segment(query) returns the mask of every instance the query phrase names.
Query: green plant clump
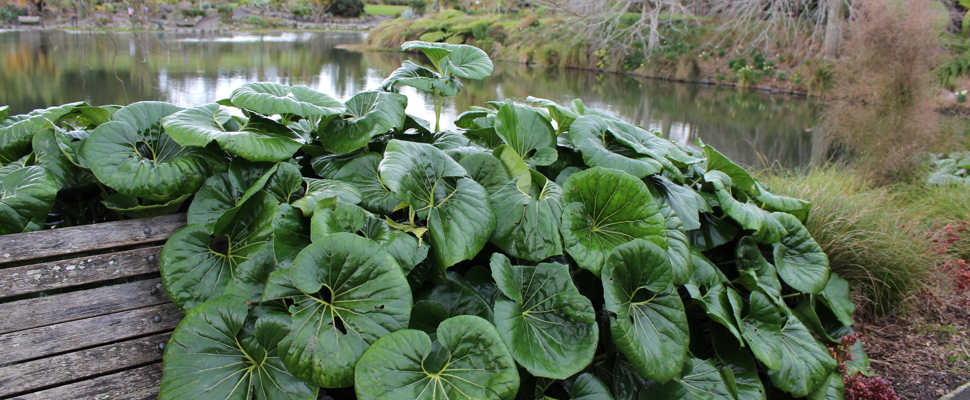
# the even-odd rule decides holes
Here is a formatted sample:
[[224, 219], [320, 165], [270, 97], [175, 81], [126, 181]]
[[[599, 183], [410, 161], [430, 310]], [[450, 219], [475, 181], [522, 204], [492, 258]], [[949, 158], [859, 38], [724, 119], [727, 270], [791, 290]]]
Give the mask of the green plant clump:
[[[165, 350], [160, 399], [215, 398], [316, 399], [322, 389], [329, 395], [373, 399], [655, 398], [692, 399], [841, 398], [842, 381], [826, 345], [851, 332], [853, 308], [847, 282], [831, 272], [825, 255], [802, 224], [809, 212], [808, 202], [772, 194], [744, 170], [707, 145], [689, 148], [576, 102], [567, 107], [545, 100], [493, 102], [460, 115], [457, 131], [432, 132], [428, 123], [405, 113], [406, 96], [382, 91], [361, 92], [344, 102], [302, 86], [252, 82], [234, 90], [230, 98], [186, 109], [162, 102], [141, 102], [122, 107], [96, 107], [75, 103], [8, 118], [0, 108], [0, 234], [43, 228], [53, 204], [64, 193], [92, 187], [105, 194], [103, 206], [129, 216], [169, 212], [186, 200], [188, 226], [172, 235], [160, 252], [161, 277], [170, 299], [186, 313]], [[487, 66], [472, 51], [456, 47], [425, 48], [441, 72], [457, 75]]]

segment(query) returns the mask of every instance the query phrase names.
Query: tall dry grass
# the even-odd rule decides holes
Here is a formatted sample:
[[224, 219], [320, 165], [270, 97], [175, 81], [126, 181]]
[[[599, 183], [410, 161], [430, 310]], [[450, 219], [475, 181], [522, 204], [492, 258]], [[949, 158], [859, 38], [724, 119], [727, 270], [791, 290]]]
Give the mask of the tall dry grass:
[[940, 133], [938, 118], [933, 109], [934, 80], [933, 69], [938, 58], [939, 33], [928, 0], [867, 0], [859, 3], [855, 19], [848, 24], [849, 34], [845, 43], [844, 55], [836, 62], [835, 73], [836, 84], [831, 94], [833, 98], [823, 116], [823, 127], [834, 144], [843, 147], [855, 155], [860, 171], [877, 184], [885, 184], [907, 180], [914, 176], [919, 164], [917, 156], [922, 152], [941, 146], [946, 140]]

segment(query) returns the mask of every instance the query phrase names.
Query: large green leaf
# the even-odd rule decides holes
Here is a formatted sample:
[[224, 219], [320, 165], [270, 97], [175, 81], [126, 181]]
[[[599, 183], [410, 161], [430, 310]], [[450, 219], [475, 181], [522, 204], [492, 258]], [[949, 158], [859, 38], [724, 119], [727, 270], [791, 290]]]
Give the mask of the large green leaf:
[[385, 220], [372, 215], [356, 205], [338, 202], [334, 209], [327, 208], [319, 209], [314, 213], [311, 223], [311, 238], [315, 241], [338, 232], [345, 232], [360, 235], [376, 242], [397, 261], [405, 274], [409, 273], [416, 265], [428, 256], [428, 246], [419, 244], [418, 240], [413, 236], [399, 230], [390, 228]]
[[215, 222], [225, 214], [238, 212], [238, 207], [256, 193], [266, 190], [280, 202], [289, 202], [290, 194], [301, 189], [302, 177], [297, 167], [287, 163], [272, 164], [266, 163], [253, 163], [241, 158], [234, 158], [227, 172], [209, 177], [195, 195], [187, 213], [187, 223], [192, 224], [204, 224], [211, 229], [215, 227]]
[[494, 203], [494, 194], [508, 184], [510, 179], [510, 175], [501, 161], [492, 154], [484, 153], [480, 153], [461, 158], [460, 163], [467, 172], [468, 176], [483, 186], [493, 199]]
[[18, 233], [41, 229], [53, 204], [58, 191], [58, 187], [50, 173], [40, 166], [28, 166], [16, 170], [0, 178], [0, 235]]
[[507, 258], [499, 253], [494, 253], [491, 258], [492, 274], [504, 296], [496, 300], [494, 308], [494, 319], [495, 325], [512, 354], [513, 358], [533, 375], [557, 379], [564, 379], [577, 373], [591, 363], [598, 339], [598, 329], [591, 301], [581, 294], [573, 283], [567, 265], [555, 263], [541, 263], [536, 266], [513, 266]]
[[323, 146], [331, 152], [339, 154], [348, 153], [363, 147], [374, 137], [402, 127], [405, 121], [405, 109], [407, 105], [407, 97], [396, 93], [369, 91], [356, 94], [346, 102], [346, 110], [341, 118], [334, 119], [320, 129], [319, 139]]
[[496, 217], [496, 227], [490, 238], [491, 242], [513, 257], [537, 262], [552, 256], [562, 254], [563, 248], [560, 230], [562, 211], [562, 191], [560, 187], [534, 170], [530, 170], [536, 179], [531, 180], [532, 184], [528, 192], [522, 192], [517, 185], [518, 181], [509, 182], [491, 196], [493, 210]]
[[781, 349], [781, 368], [769, 370], [768, 374], [775, 387], [790, 393], [796, 397], [806, 396], [825, 384], [828, 377], [835, 369], [836, 363], [825, 346], [811, 335], [806, 327], [795, 316], [790, 315], [781, 333], [781, 340], [779, 344]]
[[360, 191], [352, 184], [338, 180], [326, 179], [304, 178], [306, 186], [305, 195], [291, 204], [303, 211], [304, 215], [311, 216], [318, 207], [318, 203], [329, 199], [333, 199], [352, 204], [360, 203], [362, 195]]
[[241, 205], [238, 212], [224, 216], [217, 221], [214, 228], [214, 240], [210, 235], [210, 230], [203, 224], [189, 225], [175, 233], [166, 243], [160, 254], [160, 267], [163, 284], [170, 298], [181, 310], [189, 310], [211, 298], [220, 296], [240, 265], [247, 262], [261, 252], [272, 252], [272, 219], [278, 208], [278, 202], [265, 192], [259, 192]]
[[56, 136], [59, 133], [54, 129], [49, 128], [39, 130], [33, 135], [31, 147], [36, 158], [36, 164], [48, 171], [59, 189], [75, 188], [86, 181], [89, 183], [93, 180], [84, 179], [92, 175], [82, 171], [68, 159], [68, 158], [60, 149]]
[[782, 364], [781, 333], [783, 321], [777, 306], [766, 294], [759, 292], [752, 292], [749, 301], [748, 313], [742, 320], [742, 335], [755, 357], [769, 368], [775, 370], [780, 369]]
[[437, 91], [440, 95], [447, 96], [455, 96], [464, 87], [457, 76], [451, 76], [445, 77], [438, 73], [427, 68], [418, 65], [408, 60], [404, 60], [401, 67], [391, 73], [382, 84], [382, 89], [390, 91], [395, 90], [396, 85], [404, 85], [413, 87], [425, 93], [433, 94]]
[[672, 272], [665, 251], [654, 243], [640, 239], [616, 247], [602, 271], [605, 303], [604, 308], [612, 314], [610, 329], [615, 345], [626, 355], [637, 372], [644, 377], [661, 382], [665, 382], [679, 375], [686, 357], [690, 338], [684, 306], [672, 282]]
[[355, 388], [360, 399], [403, 400], [467, 400], [496, 399], [509, 400], [515, 397], [519, 384], [519, 378], [515, 364], [507, 348], [493, 326], [483, 319], [472, 316], [459, 316], [443, 321], [437, 329], [437, 342], [432, 342], [426, 333], [415, 330], [402, 330], [383, 337], [373, 344], [361, 358], [357, 365]]
[[742, 202], [734, 198], [731, 189], [733, 182], [729, 176], [720, 171], [712, 171], [704, 174], [704, 180], [713, 184], [719, 205], [725, 213], [740, 224], [743, 228], [755, 231], [754, 238], [761, 243], [776, 243], [785, 233], [785, 228], [767, 211], [762, 209], [755, 203], [751, 201]]
[[50, 128], [62, 118], [71, 115], [76, 108], [84, 106], [84, 103], [78, 102], [33, 111], [28, 114], [15, 116], [0, 123], [0, 165], [10, 163], [30, 153], [30, 146], [35, 133], [46, 128]]
[[613, 129], [608, 120], [598, 116], [585, 115], [576, 119], [571, 125], [568, 134], [569, 139], [582, 153], [583, 159], [588, 165], [619, 169], [640, 178], [659, 173], [663, 169], [663, 165], [655, 159], [636, 152], [632, 148], [614, 138]]
[[760, 379], [757, 366], [750, 352], [745, 348], [740, 346], [740, 342], [729, 337], [722, 337], [719, 331], [715, 330], [711, 333], [713, 345], [717, 356], [717, 363], [719, 367], [731, 370], [734, 380], [734, 384], [738, 393], [738, 400], [766, 400], [766, 392], [763, 384]]
[[433, 301], [441, 304], [446, 311], [448, 316], [452, 317], [462, 315], [474, 315], [490, 321], [493, 319], [491, 305], [470, 283], [457, 273], [449, 271], [446, 275], [446, 281], [423, 290], [415, 294], [415, 301]]
[[755, 240], [750, 236], [744, 236], [739, 241], [735, 249], [737, 270], [740, 273], [739, 282], [748, 289], [752, 291], [762, 291], [775, 299], [779, 299], [781, 295], [782, 287], [777, 275], [777, 271], [775, 267], [766, 260]]
[[621, 171], [597, 167], [571, 175], [563, 186], [563, 202], [565, 206], [562, 216], [561, 232], [566, 250], [576, 261], [579, 266], [598, 275], [613, 248], [637, 238], [646, 238], [665, 249], [667, 247], [665, 222], [657, 206], [644, 183], [635, 177]]
[[176, 329], [165, 351], [163, 366], [163, 378], [158, 397], [165, 400], [203, 398], [207, 399], [270, 400], [280, 399], [293, 400], [302, 399], [311, 400], [317, 398], [318, 389], [296, 378], [288, 372], [279, 357], [278, 343], [289, 329], [287, 316], [274, 313], [264, 314], [254, 324], [247, 323], [248, 307], [245, 299], [229, 295], [211, 299], [188, 313]]
[[139, 102], [122, 108], [113, 115], [113, 121], [101, 125], [93, 131], [81, 147], [80, 154], [100, 181], [126, 195], [158, 201], [167, 201], [197, 190], [212, 172], [223, 168], [224, 160], [204, 149], [196, 147], [183, 147], [163, 132], [160, 122], [162, 118], [177, 112], [180, 108], [161, 102]]
[[557, 159], [556, 142], [556, 134], [550, 123], [533, 109], [512, 103], [511, 100], [507, 100], [499, 109], [494, 128], [499, 137], [527, 162], [534, 165], [549, 165]]
[[693, 271], [693, 259], [690, 249], [690, 243], [681, 221], [676, 215], [671, 207], [665, 203], [660, 206], [660, 211], [665, 220], [668, 249], [667, 249], [673, 274], [673, 283], [677, 285], [682, 285], [688, 282]]
[[486, 53], [482, 50], [476, 47], [468, 45], [453, 45], [451, 49], [451, 53], [441, 59], [439, 65], [443, 74], [456, 76], [467, 79], [480, 80], [490, 76], [493, 71], [493, 63]]
[[358, 189], [361, 194], [361, 206], [371, 212], [382, 215], [390, 215], [401, 202], [401, 197], [391, 191], [381, 180], [378, 171], [378, 167], [382, 159], [381, 153], [365, 153], [353, 158], [350, 162], [343, 165], [331, 178], [349, 183]]
[[849, 282], [832, 272], [825, 287], [818, 297], [823, 304], [830, 310], [831, 310], [843, 325], [850, 326], [854, 323], [852, 317], [855, 307], [850, 297], [850, 293]]
[[695, 293], [692, 287], [688, 285], [688, 290], [690, 291], [693, 298], [698, 301], [703, 309], [712, 320], [725, 327], [738, 341], [742, 341], [741, 330], [741, 313], [743, 305], [743, 300], [738, 292], [730, 286], [723, 283], [719, 283], [710, 288], [707, 292], [702, 295]]
[[552, 121], [556, 122], [557, 128], [557, 134], [568, 131], [572, 123], [579, 115], [571, 110], [560, 105], [550, 100], [528, 96], [526, 101], [537, 106], [546, 108]]
[[384, 159], [379, 166], [382, 181], [416, 211], [419, 218], [426, 219], [431, 238], [432, 251], [440, 268], [447, 268], [462, 260], [473, 258], [483, 248], [495, 227], [495, 219], [487, 192], [481, 185], [469, 178], [465, 178], [466, 172], [463, 167], [440, 150], [428, 144], [392, 140], [387, 146]]
[[717, 171], [727, 174], [736, 186], [750, 195], [755, 195], [759, 194], [759, 189], [753, 177], [743, 168], [734, 163], [729, 159], [712, 147], [699, 142], [699, 146], [704, 150], [704, 154], [707, 159], [707, 167], [706, 172]]
[[281, 357], [289, 370], [296, 376], [313, 384], [330, 388], [346, 387], [354, 384], [354, 368], [359, 358], [374, 341], [387, 334], [407, 327], [412, 305], [412, 298], [405, 276], [397, 262], [373, 241], [348, 233], [334, 233], [313, 243], [300, 252], [290, 270], [291, 283], [303, 294], [292, 298], [295, 304], [289, 308], [292, 315], [292, 330], [280, 343]]
[[241, 125], [228, 129], [226, 123], [232, 119], [232, 115], [217, 104], [212, 103], [180, 111], [163, 119], [162, 124], [167, 134], [182, 146], [193, 146], [204, 147], [215, 140], [222, 149], [252, 161], [282, 161], [290, 158], [306, 142], [302, 137], [280, 123], [276, 121], [254, 113]]
[[789, 213], [796, 217], [799, 221], [804, 222], [807, 220], [812, 203], [804, 200], [777, 195], [771, 192], [760, 183], [756, 183], [759, 189], [760, 193], [755, 199], [760, 203], [763, 208], [769, 211], [776, 211]]
[[787, 233], [780, 242], [774, 244], [774, 257], [779, 276], [786, 284], [799, 291], [807, 293], [818, 293], [825, 289], [830, 273], [828, 258], [808, 231], [797, 218], [789, 214], [776, 212], [771, 215], [786, 229]]
[[685, 230], [689, 231], [697, 229], [701, 227], [700, 218], [700, 212], [712, 212], [711, 208], [697, 192], [686, 186], [676, 184], [665, 177], [661, 175], [656, 175], [650, 178], [655, 187], [665, 198], [667, 202], [681, 221]]
[[264, 115], [291, 114], [303, 117], [318, 116], [328, 116], [344, 112], [344, 105], [325, 94], [313, 90], [304, 86], [291, 86], [275, 83], [259, 82], [246, 84], [232, 91], [231, 102], [237, 107], [251, 110]]
[[647, 393], [641, 394], [641, 398], [657, 398], [673, 400], [736, 400], [738, 396], [733, 384], [726, 383], [724, 374], [733, 379], [733, 374], [730, 369], [720, 369], [710, 360], [704, 360], [693, 358], [686, 362], [682, 376], [669, 381], [656, 389], [650, 391], [650, 396], [643, 396]]

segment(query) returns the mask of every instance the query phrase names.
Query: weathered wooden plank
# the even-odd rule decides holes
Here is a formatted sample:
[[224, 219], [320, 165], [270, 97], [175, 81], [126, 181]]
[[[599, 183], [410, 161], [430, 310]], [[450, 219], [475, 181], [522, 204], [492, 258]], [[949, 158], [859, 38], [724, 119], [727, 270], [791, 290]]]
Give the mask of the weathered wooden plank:
[[169, 299], [162, 288], [159, 278], [109, 286], [43, 297], [26, 299], [2, 305], [4, 315], [0, 319], [0, 334], [82, 319], [166, 303]]
[[101, 345], [134, 337], [172, 330], [183, 316], [172, 303], [159, 305], [85, 319], [4, 334], [0, 335], [0, 364], [39, 358], [76, 349]]
[[131, 400], [156, 399], [162, 375], [161, 364], [157, 363], [139, 368], [59, 387], [15, 397], [12, 399], [31, 400], [72, 399]]
[[90, 225], [32, 232], [20, 234], [0, 236], [0, 264], [57, 256], [130, 245], [163, 241], [187, 223], [184, 213], [141, 219], [119, 221]]
[[0, 269], [0, 299], [25, 294], [57, 289], [139, 275], [158, 271], [158, 256], [161, 246], [153, 247], [45, 263]]
[[94, 376], [102, 375], [162, 360], [162, 351], [158, 344], [168, 342], [170, 332], [136, 339], [28, 362], [0, 367], [0, 397], [18, 393], [25, 393], [46, 387], [53, 387], [64, 383]]

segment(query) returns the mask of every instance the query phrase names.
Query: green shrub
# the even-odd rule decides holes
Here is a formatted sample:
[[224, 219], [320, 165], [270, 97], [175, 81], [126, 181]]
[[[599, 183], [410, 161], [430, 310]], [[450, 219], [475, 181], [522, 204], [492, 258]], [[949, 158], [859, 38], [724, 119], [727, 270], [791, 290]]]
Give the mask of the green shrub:
[[430, 0], [407, 0], [407, 4], [414, 13], [418, 15], [422, 15], [427, 12], [427, 8]]
[[198, 8], [190, 8], [188, 9], [180, 9], [180, 13], [181, 13], [183, 18], [194, 18], [199, 16], [204, 17], [206, 14], [206, 10]]
[[247, 19], [247, 23], [253, 25], [263, 28], [265, 28], [269, 26], [267, 19], [260, 15], [250, 15]]
[[351, 18], [357, 18], [364, 14], [365, 3], [361, 0], [332, 0], [327, 7], [325, 11], [326, 12], [336, 16]]
[[231, 23], [233, 15], [234, 7], [229, 4], [221, 4], [216, 8], [220, 19], [221, 23]]

